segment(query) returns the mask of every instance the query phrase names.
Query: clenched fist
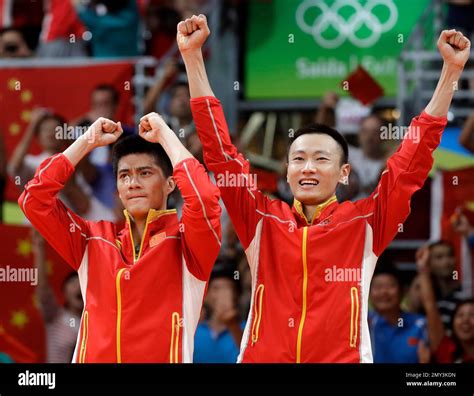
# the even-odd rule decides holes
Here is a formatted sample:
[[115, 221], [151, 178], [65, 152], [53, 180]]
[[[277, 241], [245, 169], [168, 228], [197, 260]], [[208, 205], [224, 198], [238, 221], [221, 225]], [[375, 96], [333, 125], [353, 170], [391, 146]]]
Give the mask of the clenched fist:
[[451, 30], [443, 30], [440, 35], [437, 44], [439, 51], [443, 58], [444, 62], [448, 65], [456, 66], [462, 68], [464, 67], [469, 57], [470, 51], [470, 40], [460, 32], [453, 29]]
[[202, 14], [198, 16], [194, 15], [192, 17], [180, 22], [177, 26], [177, 41], [179, 49], [181, 53], [191, 50], [201, 49], [210, 33], [210, 31], [207, 23], [207, 19], [205, 15]]
[[102, 117], [100, 117], [90, 126], [84, 135], [88, 142], [95, 147], [105, 146], [116, 142], [116, 141], [123, 132], [123, 130], [120, 122], [115, 122], [109, 119]]
[[171, 130], [159, 114], [153, 112], [144, 116], [140, 119], [139, 130], [139, 135], [144, 139], [152, 143], [159, 143], [162, 136], [164, 132]]

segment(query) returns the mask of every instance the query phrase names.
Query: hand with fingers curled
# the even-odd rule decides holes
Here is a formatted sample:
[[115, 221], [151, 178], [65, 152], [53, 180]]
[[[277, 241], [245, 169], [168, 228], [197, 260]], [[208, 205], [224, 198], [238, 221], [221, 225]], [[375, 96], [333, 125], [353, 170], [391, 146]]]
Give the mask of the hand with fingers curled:
[[180, 22], [177, 26], [177, 40], [179, 49], [181, 53], [192, 50], [200, 50], [210, 34], [206, 16], [202, 14], [198, 16], [195, 15]]
[[162, 140], [164, 132], [170, 132], [170, 129], [163, 119], [159, 114], [155, 112], [150, 113], [145, 115], [140, 119], [139, 130], [139, 135], [144, 139], [152, 143], [160, 143]]
[[123, 132], [123, 130], [120, 122], [115, 122], [109, 119], [103, 117], [99, 117], [95, 122], [91, 124], [91, 125], [83, 136], [83, 138], [87, 140], [88, 143], [95, 147], [105, 146], [116, 142], [117, 140]]
[[439, 51], [446, 65], [458, 67], [462, 69], [469, 58], [471, 45], [470, 40], [459, 31], [453, 29], [449, 30], [443, 30], [440, 35], [437, 44]]

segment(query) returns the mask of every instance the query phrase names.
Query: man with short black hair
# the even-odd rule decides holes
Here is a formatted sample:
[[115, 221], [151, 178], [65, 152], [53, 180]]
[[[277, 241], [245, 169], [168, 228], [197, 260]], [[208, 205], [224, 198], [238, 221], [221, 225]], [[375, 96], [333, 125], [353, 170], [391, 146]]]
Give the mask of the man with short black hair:
[[252, 296], [250, 313], [242, 342], [239, 362], [373, 362], [367, 318], [370, 281], [378, 258], [396, 235], [409, 213], [411, 197], [425, 182], [433, 163], [432, 153], [439, 144], [455, 85], [469, 56], [470, 41], [455, 30], [442, 32], [437, 44], [444, 61], [439, 83], [431, 100], [421, 115], [413, 119], [410, 130], [398, 150], [388, 161], [379, 183], [372, 195], [359, 201], [338, 203], [335, 194], [337, 185], [347, 183], [350, 171], [338, 136], [318, 127], [311, 133], [298, 132], [289, 149], [287, 179], [295, 199], [292, 209], [283, 201], [267, 198], [250, 180], [250, 165], [232, 144], [220, 102], [215, 98], [207, 78], [201, 49], [210, 33], [205, 16], [200, 14], [178, 24], [177, 42], [187, 70], [190, 87], [192, 109], [197, 131], [203, 145], [204, 159], [209, 170], [214, 172], [223, 200], [246, 254], [252, 274]]
[[[138, 134], [121, 140], [113, 148], [113, 160], [118, 192], [125, 210], [126, 226], [118, 231], [114, 223], [105, 221], [93, 222], [85, 220], [71, 211], [57, 197], [79, 162], [95, 148], [115, 143], [123, 131], [120, 124], [101, 117], [92, 124], [85, 134], [64, 151], [49, 158], [43, 162], [19, 199], [19, 205], [32, 224], [48, 242], [79, 275], [84, 307], [73, 361], [81, 363], [90, 362], [192, 362], [194, 334], [198, 321], [207, 281], [220, 248], [221, 237], [219, 195], [218, 189], [211, 183], [203, 167], [186, 149], [175, 134], [155, 112], [141, 118]], [[167, 198], [177, 185], [184, 199], [181, 220], [175, 210], [167, 210]]]

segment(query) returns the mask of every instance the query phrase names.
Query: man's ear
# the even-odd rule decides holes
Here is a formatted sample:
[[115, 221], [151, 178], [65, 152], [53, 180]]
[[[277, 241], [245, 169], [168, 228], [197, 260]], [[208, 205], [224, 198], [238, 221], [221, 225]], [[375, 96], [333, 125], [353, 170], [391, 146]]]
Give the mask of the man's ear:
[[166, 181], [167, 187], [166, 185], [167, 193], [168, 195], [172, 193], [176, 187], [176, 182], [173, 177], [174, 176], [169, 176]]
[[341, 173], [340, 177], [339, 182], [340, 183], [344, 185], [348, 185], [349, 183], [349, 177], [351, 169], [351, 165], [347, 163], [341, 166]]

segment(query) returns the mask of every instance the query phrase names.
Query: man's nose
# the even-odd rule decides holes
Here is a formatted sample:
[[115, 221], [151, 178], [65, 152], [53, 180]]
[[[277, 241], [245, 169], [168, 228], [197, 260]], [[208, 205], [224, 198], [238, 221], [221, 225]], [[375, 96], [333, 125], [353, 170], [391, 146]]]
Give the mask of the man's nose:
[[129, 179], [128, 187], [131, 188], [136, 188], [141, 187], [141, 185], [138, 177], [136, 176], [130, 176]]
[[317, 169], [313, 161], [311, 160], [307, 160], [302, 170], [303, 173], [306, 174], [312, 174], [316, 172], [317, 170]]

